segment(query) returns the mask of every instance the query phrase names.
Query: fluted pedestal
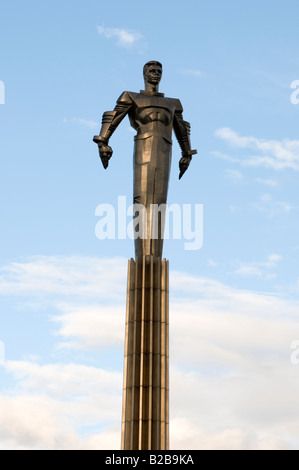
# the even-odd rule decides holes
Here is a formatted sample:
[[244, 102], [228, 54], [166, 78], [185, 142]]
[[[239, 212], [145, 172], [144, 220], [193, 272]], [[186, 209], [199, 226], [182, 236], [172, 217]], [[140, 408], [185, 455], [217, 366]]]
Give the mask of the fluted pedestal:
[[130, 260], [128, 267], [128, 278], [124, 376], [122, 428], [122, 450], [167, 450], [169, 446], [169, 349], [168, 345], [169, 331], [169, 280], [169, 265], [167, 261], [155, 256], [147, 256], [142, 259]]

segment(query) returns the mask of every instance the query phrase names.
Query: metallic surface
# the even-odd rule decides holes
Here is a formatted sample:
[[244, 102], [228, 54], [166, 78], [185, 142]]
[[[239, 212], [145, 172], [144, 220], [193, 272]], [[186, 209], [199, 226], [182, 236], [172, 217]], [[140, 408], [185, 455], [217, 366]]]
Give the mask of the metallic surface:
[[113, 111], [104, 112], [100, 135], [93, 138], [98, 147], [103, 166], [107, 168], [113, 152], [109, 144], [109, 140], [125, 116], [128, 116], [132, 127], [137, 131], [134, 141], [134, 203], [145, 210], [138, 212], [139, 229], [145, 226], [145, 236], [135, 238], [135, 260], [129, 260], [128, 278], [123, 400], [122, 433], [122, 450], [167, 450], [169, 446], [169, 321], [168, 317], [169, 281], [169, 272], [168, 261], [162, 260], [164, 213], [155, 222], [156, 232], [154, 237], [152, 230], [153, 218], [151, 210], [152, 206], [166, 204], [171, 163], [172, 143], [172, 132], [174, 132], [182, 151], [182, 157], [179, 162], [179, 179], [189, 167], [192, 157], [197, 151], [191, 150], [190, 137], [190, 124], [183, 119], [183, 107], [178, 99], [165, 97], [159, 90], [159, 85], [162, 75], [162, 65], [156, 61], [146, 63], [143, 70], [145, 89], [138, 93], [126, 91], [120, 96]]
[[167, 450], [169, 446], [169, 325], [168, 311], [169, 271], [168, 261], [152, 256], [142, 258], [144, 259], [129, 260], [128, 273], [127, 308], [123, 396], [122, 439], [122, 450]]
[[172, 143], [172, 132], [174, 132], [182, 151], [182, 157], [179, 164], [180, 169], [179, 178], [185, 173], [196, 150], [191, 150], [190, 137], [190, 124], [183, 119], [183, 109], [181, 103], [178, 99], [165, 97], [163, 93], [159, 93], [158, 89], [162, 74], [162, 65], [152, 60], [144, 66], [144, 73], [145, 89], [138, 93], [125, 91], [119, 98], [113, 111], [104, 112], [100, 134], [94, 137], [94, 141], [98, 144], [100, 156], [105, 170], [112, 155], [112, 150], [108, 143], [115, 130], [127, 114], [131, 124], [136, 131], [134, 150], [134, 203], [143, 205], [146, 209], [146, 214], [141, 216], [147, 219], [141, 222], [146, 227], [147, 235], [144, 239], [136, 236], [135, 243], [135, 257], [142, 258], [143, 256], [154, 255], [162, 258], [163, 240], [163, 234], [161, 228], [157, 240], [151, 237], [151, 221], [150, 209], [153, 204], [166, 204], [171, 163]]

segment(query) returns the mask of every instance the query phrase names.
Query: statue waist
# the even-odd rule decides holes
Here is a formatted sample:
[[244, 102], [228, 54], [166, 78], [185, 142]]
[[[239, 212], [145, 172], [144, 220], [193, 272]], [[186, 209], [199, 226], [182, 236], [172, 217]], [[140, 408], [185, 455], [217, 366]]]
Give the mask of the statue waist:
[[163, 133], [159, 132], [160, 133], [156, 133], [152, 131], [147, 131], [149, 132], [138, 132], [136, 136], [134, 138], [135, 141], [147, 139], [147, 138], [152, 137], [156, 139], [161, 139], [165, 140], [170, 144], [172, 144], [172, 139], [167, 132]]
[[137, 129], [137, 134], [135, 138], [135, 140], [144, 139], [151, 137], [153, 137], [157, 139], [163, 139], [170, 143], [171, 145], [172, 141], [172, 126], [166, 126], [162, 123], [158, 121], [156, 121], [143, 125], [139, 125]]

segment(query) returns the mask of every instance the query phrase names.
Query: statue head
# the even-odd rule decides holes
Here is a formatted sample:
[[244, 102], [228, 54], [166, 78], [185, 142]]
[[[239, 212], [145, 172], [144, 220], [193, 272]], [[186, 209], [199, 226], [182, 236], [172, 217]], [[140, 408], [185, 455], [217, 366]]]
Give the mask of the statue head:
[[153, 85], [157, 85], [159, 84], [162, 77], [162, 65], [160, 62], [156, 61], [148, 61], [144, 66], [143, 70], [143, 74], [145, 82], [146, 82]]

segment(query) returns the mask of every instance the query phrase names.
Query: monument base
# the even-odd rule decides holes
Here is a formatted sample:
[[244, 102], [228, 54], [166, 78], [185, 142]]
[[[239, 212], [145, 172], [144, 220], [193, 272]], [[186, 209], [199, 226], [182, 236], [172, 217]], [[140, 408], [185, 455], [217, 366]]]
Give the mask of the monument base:
[[169, 287], [169, 262], [152, 255], [140, 259], [130, 259], [128, 268], [127, 306], [125, 348], [123, 400], [122, 431], [122, 450], [169, 450], [169, 444]]

